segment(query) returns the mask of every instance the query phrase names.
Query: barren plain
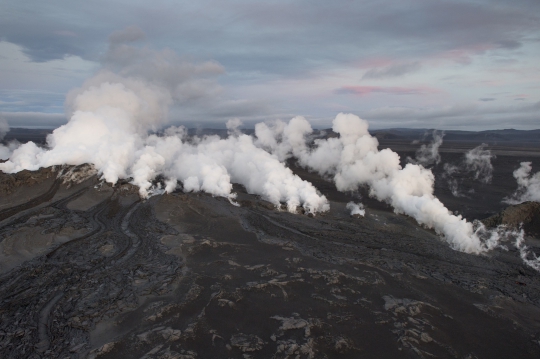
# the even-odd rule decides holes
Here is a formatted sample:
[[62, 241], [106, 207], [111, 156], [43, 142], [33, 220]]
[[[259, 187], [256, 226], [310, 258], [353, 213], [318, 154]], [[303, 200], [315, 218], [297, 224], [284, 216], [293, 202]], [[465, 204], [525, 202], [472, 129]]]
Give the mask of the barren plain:
[[[482, 256], [455, 251], [435, 233], [418, 225], [412, 218], [394, 213], [388, 205], [375, 201], [365, 193], [339, 193], [329, 181], [291, 164], [295, 172], [315, 185], [330, 201], [331, 211], [313, 216], [289, 213], [236, 186], [238, 207], [225, 199], [204, 194], [176, 192], [140, 200], [136, 188], [124, 180], [111, 187], [94, 176], [86, 177], [88, 166], [53, 168], [0, 175], [0, 350], [2, 358], [470, 358], [540, 358], [540, 273], [524, 264], [515, 248], [496, 249]], [[456, 180], [462, 195], [454, 197], [439, 165], [433, 168], [436, 178], [435, 194], [451, 211], [457, 211], [469, 219], [486, 219], [509, 207], [501, 201], [517, 188], [512, 173], [522, 161], [539, 162], [540, 149], [506, 145], [490, 147], [495, 154], [492, 184], [477, 183], [464, 175]], [[539, 214], [534, 212], [525, 224], [527, 246], [536, 253], [540, 253]], [[452, 143], [441, 146], [442, 163], [457, 163], [473, 145]], [[389, 147], [399, 153], [403, 161], [417, 149], [406, 142], [381, 140], [380, 148]], [[352, 217], [344, 206], [351, 200], [364, 202], [366, 217]]]

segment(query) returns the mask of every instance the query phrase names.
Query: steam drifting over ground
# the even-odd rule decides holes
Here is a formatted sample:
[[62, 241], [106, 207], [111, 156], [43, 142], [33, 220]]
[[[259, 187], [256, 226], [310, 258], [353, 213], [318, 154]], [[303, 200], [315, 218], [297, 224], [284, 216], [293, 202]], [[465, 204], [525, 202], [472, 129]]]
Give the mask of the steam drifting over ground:
[[497, 247], [500, 241], [507, 239], [504, 231], [489, 231], [480, 223], [470, 223], [459, 215], [454, 215], [433, 195], [434, 179], [432, 172], [421, 165], [409, 163], [402, 169], [398, 154], [388, 149], [378, 150], [378, 140], [369, 134], [367, 122], [354, 115], [341, 113], [337, 115], [333, 122], [333, 131], [339, 134], [339, 138], [316, 139], [312, 147], [308, 146], [306, 140], [313, 133], [309, 123], [304, 117], [295, 117], [288, 124], [278, 121], [270, 125], [264, 124], [257, 125], [255, 132], [258, 139], [257, 143], [274, 153], [283, 160], [289, 157], [297, 158], [299, 164], [333, 180], [339, 191], [354, 191], [363, 186], [367, 186], [372, 197], [388, 203], [394, 207], [395, 212], [408, 215], [416, 219], [418, 223], [434, 230], [441, 235], [454, 249], [470, 253], [481, 253]]
[[[109, 51], [105, 58], [103, 69], [81, 87], [69, 93], [66, 102], [69, 122], [54, 131], [47, 139], [47, 148], [40, 148], [31, 141], [15, 149], [6, 163], [0, 163], [0, 170], [10, 173], [64, 164], [73, 165], [92, 163], [105, 181], [115, 184], [120, 178], [131, 178], [131, 182], [139, 187], [142, 198], [156, 193], [173, 191], [180, 180], [184, 191], [202, 191], [233, 200], [232, 182], [242, 184], [249, 193], [260, 195], [277, 206], [285, 203], [289, 211], [295, 212], [299, 205], [310, 214], [329, 210], [329, 202], [313, 185], [294, 174], [285, 164], [286, 159], [295, 158], [300, 165], [333, 180], [339, 191], [354, 191], [364, 186], [369, 188], [370, 196], [390, 204], [399, 213], [411, 216], [420, 224], [435, 230], [456, 250], [478, 254], [497, 247], [501, 241], [517, 236], [503, 230], [488, 231], [479, 223], [470, 223], [459, 215], [454, 215], [433, 195], [434, 175], [423, 165], [436, 164], [440, 159], [438, 152], [444, 134], [433, 131], [433, 143], [420, 147], [416, 161], [401, 168], [399, 155], [389, 149], [378, 150], [378, 140], [369, 134], [367, 122], [352, 114], [339, 113], [333, 121], [333, 131], [340, 135], [336, 138], [317, 139], [311, 144], [313, 130], [306, 119], [299, 116], [286, 123], [282, 121], [256, 124], [255, 138], [238, 132], [239, 119], [228, 122], [229, 136], [224, 139], [214, 136], [188, 138], [183, 127], [168, 128], [162, 136], [147, 134], [165, 125], [169, 106], [174, 103], [186, 103], [212, 96], [219, 88], [213, 79], [223, 71], [219, 64], [212, 62], [197, 64], [187, 62], [168, 51], [156, 52], [126, 45], [142, 36], [135, 28], [111, 35]], [[487, 178], [486, 165], [491, 157], [482, 147], [467, 154], [465, 162], [480, 180]], [[530, 167], [515, 175], [527, 188], [537, 186], [539, 177], [528, 178]], [[152, 181], [159, 175], [164, 177], [164, 188], [152, 186]], [[348, 204], [352, 214], [365, 214], [358, 204]]]
[[492, 154], [490, 150], [485, 148], [489, 145], [484, 143], [465, 153], [464, 159], [460, 165], [456, 165], [448, 163], [444, 164], [443, 178], [445, 178], [453, 195], [456, 197], [461, 197], [465, 196], [459, 189], [459, 181], [454, 177], [458, 174], [465, 174], [469, 175], [474, 179], [486, 184], [491, 183], [492, 180], [493, 166], [491, 162], [496, 156]]
[[[137, 127], [145, 125], [135, 121], [139, 116], [131, 101], [122, 101], [127, 97], [137, 98], [133, 91], [125, 90], [125, 85], [107, 83], [98, 89], [93, 87], [76, 98], [76, 103], [91, 103], [105, 91], [108, 95], [105, 99], [117, 98], [113, 107], [110, 100], [103, 100], [105, 105], [93, 111], [76, 110], [69, 123], [54, 131], [48, 139], [49, 149], [40, 148], [30, 142], [15, 150], [10, 160], [0, 165], [2, 171], [11, 172], [55, 165], [93, 163], [106, 181], [114, 183], [120, 178], [131, 178], [133, 184], [139, 186], [141, 197], [147, 197], [153, 193], [170, 192], [176, 188], [178, 180], [182, 182], [184, 191], [202, 191], [233, 200], [232, 182], [243, 184], [249, 193], [259, 194], [277, 206], [285, 202], [288, 210], [294, 213], [300, 205], [310, 214], [329, 210], [329, 203], [312, 184], [301, 179], [285, 166], [285, 160], [293, 157], [303, 166], [333, 180], [339, 191], [354, 191], [366, 185], [372, 196], [393, 206], [396, 212], [412, 216], [420, 224], [435, 230], [456, 250], [479, 254], [499, 246], [501, 241], [511, 240], [520, 245], [519, 235], [502, 227], [491, 231], [479, 223], [470, 223], [460, 216], [453, 215], [433, 194], [434, 177], [431, 171], [420, 165], [410, 163], [401, 168], [398, 154], [388, 149], [378, 151], [378, 141], [368, 133], [368, 123], [353, 114], [338, 114], [333, 123], [333, 130], [339, 134], [338, 138], [316, 139], [313, 146], [308, 146], [312, 128], [304, 117], [295, 117], [288, 124], [278, 120], [272, 124], [257, 124], [255, 138], [241, 133], [237, 129], [239, 121], [229, 121], [229, 136], [224, 139], [214, 136], [187, 138], [185, 129], [173, 127], [166, 130], [163, 136], [146, 134]], [[165, 189], [152, 187], [152, 182], [159, 174], [165, 178]], [[365, 210], [358, 205], [350, 202], [347, 207], [354, 214], [365, 215]]]
[[424, 134], [424, 138], [431, 136], [432, 138], [431, 142], [427, 144], [423, 144], [416, 152], [415, 159], [408, 157], [408, 161], [415, 164], [419, 164], [425, 167], [432, 165], [436, 165], [440, 162], [441, 158], [439, 152], [439, 148], [443, 142], [443, 138], [445, 135], [444, 131], [431, 130], [431, 133], [427, 132]]
[[473, 174], [474, 179], [478, 180], [483, 183], [491, 183], [492, 178], [493, 166], [491, 160], [496, 157], [490, 153], [492, 151], [485, 149], [488, 145], [484, 143], [477, 147], [469, 151], [465, 155], [465, 169], [469, 172]]
[[5, 172], [15, 172], [62, 164], [77, 165], [90, 162], [97, 168], [103, 179], [114, 184], [121, 178], [132, 178], [132, 183], [140, 187], [140, 195], [145, 198], [154, 191], [151, 181], [159, 174], [165, 177], [165, 191], [169, 192], [175, 189], [178, 180], [182, 182], [185, 191], [203, 191], [219, 196], [234, 198], [231, 180], [245, 186], [248, 192], [262, 195], [277, 206], [283, 201], [291, 212], [299, 206], [312, 213], [329, 210], [328, 201], [309, 183], [302, 180], [269, 153], [255, 146], [251, 137], [235, 133], [225, 140], [214, 137], [196, 138], [188, 142], [183, 128], [169, 128], [164, 136], [148, 135], [149, 131], [158, 129], [165, 123], [169, 106], [174, 103], [184, 103], [212, 96], [218, 86], [212, 78], [224, 70], [219, 64], [212, 62], [197, 64], [187, 62], [168, 51], [157, 52], [146, 49], [139, 49], [125, 43], [141, 38], [142, 34], [134, 27], [111, 35], [109, 51], [105, 58], [104, 68], [80, 88], [69, 92], [66, 102], [69, 122], [54, 131], [47, 139], [48, 149], [41, 148], [30, 142], [17, 148], [6, 163], [0, 164], [0, 169]]
[[[15, 148], [16, 148], [17, 144], [16, 142], [12, 141], [11, 143], [6, 146], [0, 143], [0, 160], [4, 160], [8, 159]], [[0, 140], [1, 142], [4, 138], [7, 132], [9, 132], [9, 126], [6, 120], [0, 118]]]
[[503, 200], [507, 203], [512, 204], [516, 204], [528, 201], [533, 201], [540, 202], [540, 172], [537, 172], [533, 175], [531, 174], [532, 170], [532, 162], [522, 162], [519, 168], [513, 172], [513, 175], [516, 179], [518, 184], [518, 188], [512, 196]]
[[351, 216], [358, 215], [364, 217], [365, 215], [365, 211], [364, 207], [362, 203], [358, 203], [350, 202], [348, 204], [347, 202], [346, 208], [350, 210], [350, 214]]

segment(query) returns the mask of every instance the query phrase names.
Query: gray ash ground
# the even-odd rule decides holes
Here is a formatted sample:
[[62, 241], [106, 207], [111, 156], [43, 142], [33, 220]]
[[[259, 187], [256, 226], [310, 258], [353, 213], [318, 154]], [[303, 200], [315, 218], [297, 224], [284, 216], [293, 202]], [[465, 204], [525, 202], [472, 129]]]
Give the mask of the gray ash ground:
[[[368, 207], [364, 218], [351, 218], [345, 205], [362, 194], [340, 194], [331, 183], [296, 167], [295, 172], [314, 183], [331, 201], [331, 211], [314, 217], [277, 210], [269, 203], [237, 187], [239, 207], [209, 195], [177, 192], [140, 201], [135, 187], [123, 182], [113, 187], [99, 182], [95, 175], [79, 183], [64, 183], [51, 168], [11, 175], [1, 174], [0, 229], [0, 349], [2, 358], [407, 358], [540, 358], [540, 274], [524, 264], [513, 247], [480, 256], [453, 251], [436, 234], [417, 225], [413, 219], [393, 213], [389, 207], [364, 196], [361, 200]], [[500, 202], [517, 188], [512, 173], [523, 160], [540, 160], [540, 150], [498, 149], [493, 184], [480, 184], [465, 176], [459, 181], [467, 197], [454, 198], [441, 177], [441, 165], [433, 167], [437, 178], [436, 193], [447, 206], [472, 219], [488, 218], [508, 207]], [[442, 147], [442, 162], [459, 162], [464, 150]], [[527, 235], [526, 242], [533, 251], [540, 252], [540, 239]], [[414, 147], [395, 148], [403, 158], [414, 153]]]

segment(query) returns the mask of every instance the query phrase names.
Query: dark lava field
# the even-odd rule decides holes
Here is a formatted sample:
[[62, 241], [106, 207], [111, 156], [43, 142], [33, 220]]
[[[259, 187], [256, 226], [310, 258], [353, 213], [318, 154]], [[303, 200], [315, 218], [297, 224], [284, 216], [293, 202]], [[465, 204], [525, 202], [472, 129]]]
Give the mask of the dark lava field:
[[[225, 199], [201, 193], [176, 192], [140, 200], [137, 188], [124, 181], [112, 186], [86, 174], [89, 166], [53, 168], [0, 175], [0, 358], [190, 358], [540, 358], [540, 273], [525, 264], [513, 246], [479, 255], [457, 252], [432, 231], [419, 226], [412, 218], [394, 213], [391, 207], [369, 198], [366, 193], [339, 193], [332, 183], [293, 165], [294, 172], [313, 183], [330, 201], [331, 211], [313, 216], [288, 213], [237, 186], [239, 207]], [[465, 151], [476, 146], [469, 143], [447, 143], [441, 147], [442, 163], [432, 168], [437, 178], [435, 193], [446, 206], [471, 220], [488, 218], [509, 207], [500, 201], [514, 192], [517, 186], [512, 174], [522, 160], [539, 166], [540, 148], [489, 146], [495, 155], [492, 184], [481, 184], [464, 174], [456, 180], [463, 195], [455, 198], [442, 174], [443, 163], [459, 163]], [[532, 214], [525, 225], [527, 246], [539, 255], [538, 213]], [[382, 140], [380, 148], [391, 147], [405, 159], [419, 146]], [[351, 217], [345, 206], [350, 200], [361, 201], [366, 207], [366, 217]]]

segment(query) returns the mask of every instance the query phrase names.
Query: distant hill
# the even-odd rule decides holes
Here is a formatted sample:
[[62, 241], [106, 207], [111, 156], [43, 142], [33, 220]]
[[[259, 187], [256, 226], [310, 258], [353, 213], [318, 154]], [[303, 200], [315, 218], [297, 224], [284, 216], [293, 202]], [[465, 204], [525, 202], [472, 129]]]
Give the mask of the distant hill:
[[53, 129], [37, 129], [15, 128], [11, 128], [9, 132], [5, 136], [3, 142], [9, 142], [13, 140], [16, 140], [20, 142], [25, 143], [31, 141], [36, 142], [34, 143], [44, 144], [46, 140], [46, 136], [51, 133], [52, 133]]
[[[459, 142], [486, 143], [491, 145], [518, 144], [525, 146], [531, 145], [540, 146], [540, 129], [530, 130], [503, 129], [501, 130], [473, 131], [467, 131], [449, 130], [445, 131], [444, 142]], [[385, 141], [407, 141], [422, 140], [426, 132], [433, 131], [430, 129], [385, 129], [369, 131], [375, 136], [380, 140]]]
[[[457, 142], [486, 143], [492, 145], [496, 145], [515, 144], [523, 146], [540, 146], [540, 129], [530, 130], [503, 129], [501, 130], [473, 131], [465, 131], [449, 130], [445, 131], [444, 142]], [[405, 141], [423, 140], [425, 133], [433, 130], [429, 129], [418, 129], [397, 128], [391, 129], [372, 130], [370, 133], [381, 141]], [[5, 135], [4, 142], [8, 142], [14, 139], [23, 143], [30, 141], [42, 144], [46, 142], [46, 136], [52, 132], [52, 129], [37, 129], [13, 128]], [[227, 129], [188, 129], [189, 135], [217, 135], [223, 138], [227, 136]], [[323, 130], [315, 130], [314, 135], [323, 134], [324, 137], [333, 137], [338, 136], [330, 129]], [[249, 134], [254, 134], [254, 129], [243, 129], [242, 132]]]

